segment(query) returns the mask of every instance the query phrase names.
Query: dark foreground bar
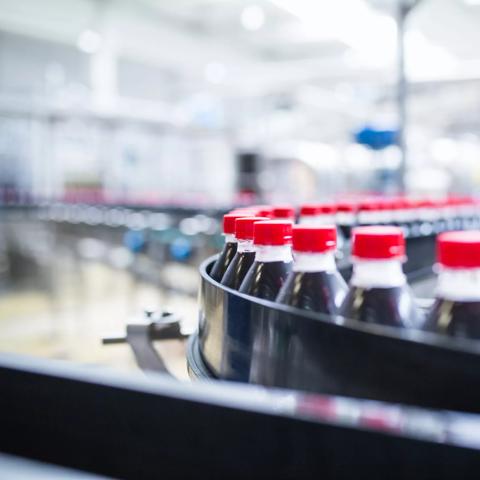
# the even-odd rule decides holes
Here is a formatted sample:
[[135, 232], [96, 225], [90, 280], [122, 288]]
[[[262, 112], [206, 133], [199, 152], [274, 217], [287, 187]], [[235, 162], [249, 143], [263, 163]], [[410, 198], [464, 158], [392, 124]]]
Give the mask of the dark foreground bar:
[[359, 400], [212, 382], [189, 384], [160, 376], [156, 378], [129, 377], [98, 369], [78, 367], [62, 363], [12, 356], [0, 356], [0, 451], [59, 465], [119, 478], [299, 478], [304, 477], [329, 478], [477, 478], [480, 465], [480, 416], [429, 411]]

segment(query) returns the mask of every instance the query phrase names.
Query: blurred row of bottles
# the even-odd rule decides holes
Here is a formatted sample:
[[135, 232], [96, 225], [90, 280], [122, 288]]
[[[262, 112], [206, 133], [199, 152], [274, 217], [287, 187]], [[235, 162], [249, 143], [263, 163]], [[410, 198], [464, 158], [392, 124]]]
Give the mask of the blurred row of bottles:
[[[398, 165], [398, 148], [394, 146], [380, 153], [349, 142], [329, 145], [319, 142], [290, 141], [284, 142], [270, 140], [246, 147], [239, 147], [239, 139], [234, 132], [203, 129], [195, 130], [170, 129], [154, 124], [122, 120], [71, 118], [67, 115], [50, 115], [27, 118], [0, 116], [0, 187], [17, 190], [9, 195], [30, 196], [51, 201], [102, 202], [152, 205], [159, 204], [180, 203], [206, 207], [226, 208], [240, 201], [277, 203], [287, 201], [306, 202], [318, 197], [329, 198], [345, 191], [369, 191], [393, 193]], [[412, 157], [418, 167], [408, 169], [405, 179], [409, 192], [439, 196], [448, 192], [473, 193], [480, 177], [476, 162], [465, 160], [478, 157], [480, 143], [472, 141], [467, 153], [453, 151], [445, 161], [442, 175], [428, 167], [428, 163]], [[450, 150], [437, 143], [433, 153], [425, 152], [425, 158], [435, 157], [437, 149], [445, 154]]]
[[109, 122], [97, 119], [85, 120], [46, 116], [32, 119], [0, 117], [0, 187], [9, 192], [1, 194], [11, 199], [28, 196], [54, 200], [97, 201], [101, 198], [87, 198], [90, 194], [95, 197], [101, 195], [107, 200], [118, 202], [120, 198], [132, 202], [149, 197], [151, 202], [178, 201], [185, 199], [194, 205], [199, 202], [220, 204], [231, 201], [235, 186], [235, 153], [223, 135], [213, 131], [186, 132], [166, 130], [156, 125], [136, 124], [132, 122]]

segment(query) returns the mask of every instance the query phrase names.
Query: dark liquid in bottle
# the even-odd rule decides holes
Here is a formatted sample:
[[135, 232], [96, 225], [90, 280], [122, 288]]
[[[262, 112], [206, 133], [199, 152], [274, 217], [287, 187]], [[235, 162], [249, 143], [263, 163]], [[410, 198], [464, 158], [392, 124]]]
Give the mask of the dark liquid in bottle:
[[432, 331], [458, 337], [480, 339], [480, 301], [467, 302], [451, 301], [444, 299], [436, 299], [430, 311], [425, 324], [425, 330]]
[[234, 257], [221, 281], [222, 284], [228, 287], [233, 289], [238, 290], [247, 273], [254, 262], [255, 258], [255, 252], [237, 252]]
[[228, 267], [235, 255], [237, 250], [237, 242], [226, 242], [224, 247], [218, 258], [214, 264], [210, 272], [210, 277], [219, 282], [220, 282]]
[[419, 327], [422, 322], [422, 315], [415, 302], [409, 287], [405, 286], [384, 288], [373, 288], [351, 287], [340, 309], [340, 314], [346, 318], [358, 320], [367, 323], [380, 324], [393, 326], [410, 328]]
[[316, 312], [328, 314], [336, 314], [345, 297], [347, 287], [344, 280], [338, 272], [292, 272], [288, 277], [277, 298], [277, 302], [299, 308]]
[[338, 229], [342, 236], [346, 239], [350, 239], [351, 235], [351, 231], [353, 227], [349, 225], [340, 225], [339, 224]]
[[275, 300], [292, 267], [292, 262], [275, 261], [271, 262], [259, 262], [255, 261], [248, 272], [243, 281], [240, 288], [240, 292], [257, 297], [269, 300]]

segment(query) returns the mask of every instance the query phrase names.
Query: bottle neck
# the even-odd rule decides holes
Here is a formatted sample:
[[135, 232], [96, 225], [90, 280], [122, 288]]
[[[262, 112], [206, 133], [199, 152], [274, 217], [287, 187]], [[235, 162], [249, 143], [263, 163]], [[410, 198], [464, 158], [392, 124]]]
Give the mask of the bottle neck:
[[300, 224], [313, 225], [323, 225], [336, 224], [337, 220], [335, 214], [320, 214], [316, 215], [309, 215], [300, 217], [299, 222]]
[[237, 243], [237, 240], [233, 234], [224, 234], [225, 244], [230, 243]]
[[436, 297], [453, 301], [460, 301], [467, 302], [480, 301], [480, 268], [458, 269], [453, 269], [441, 267], [438, 276], [436, 292]]
[[410, 209], [399, 209], [392, 212], [392, 218], [396, 221], [401, 223], [404, 222], [409, 222], [414, 220], [415, 214], [414, 216], [414, 211]]
[[406, 284], [406, 278], [403, 272], [400, 259], [377, 260], [355, 259], [353, 265], [353, 274], [351, 280], [351, 285], [363, 288], [386, 288], [399, 287]]
[[364, 211], [358, 213], [358, 223], [361, 225], [375, 225], [383, 222], [382, 211]]
[[439, 210], [435, 208], [420, 208], [418, 214], [419, 219], [422, 221], [431, 222], [437, 220], [439, 217]]
[[317, 216], [317, 224], [322, 225], [336, 224], [336, 218], [335, 214], [322, 213]]
[[267, 262], [278, 262], [280, 261], [288, 263], [293, 261], [291, 246], [289, 245], [274, 246], [256, 245], [255, 248], [256, 255], [255, 256], [255, 261], [266, 263]]
[[299, 224], [313, 225], [316, 224], [316, 215], [304, 215], [299, 218]]
[[445, 218], [449, 219], [454, 218], [457, 216], [457, 212], [455, 208], [450, 206], [447, 206], [443, 208], [442, 207], [441, 211], [443, 218]]
[[331, 272], [336, 270], [335, 258], [333, 251], [322, 253], [314, 253], [294, 252], [294, 260], [293, 271], [298, 272]]
[[339, 225], [352, 226], [356, 223], [356, 217], [354, 213], [348, 212], [338, 212], [336, 216], [337, 222]]
[[252, 240], [245, 240], [239, 239], [238, 242], [237, 252], [241, 253], [248, 252], [254, 252], [255, 250]]
[[381, 213], [382, 222], [386, 224], [388, 224], [392, 223], [395, 217], [395, 212], [394, 210], [386, 209], [388, 210], [383, 210]]

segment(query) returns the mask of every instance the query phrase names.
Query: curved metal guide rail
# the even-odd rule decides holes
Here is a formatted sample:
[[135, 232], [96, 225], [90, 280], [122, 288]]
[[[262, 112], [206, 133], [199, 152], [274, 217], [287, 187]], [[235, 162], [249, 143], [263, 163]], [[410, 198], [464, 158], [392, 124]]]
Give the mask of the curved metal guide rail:
[[339, 317], [328, 317], [244, 295], [223, 286], [211, 279], [208, 274], [213, 257], [201, 264], [200, 311], [198, 341], [201, 358], [213, 375], [218, 378], [277, 387], [405, 403], [430, 407], [476, 412], [480, 412], [480, 390], [474, 387], [480, 383], [480, 342], [452, 338], [420, 331], [404, 330], [376, 325], [369, 325]]

